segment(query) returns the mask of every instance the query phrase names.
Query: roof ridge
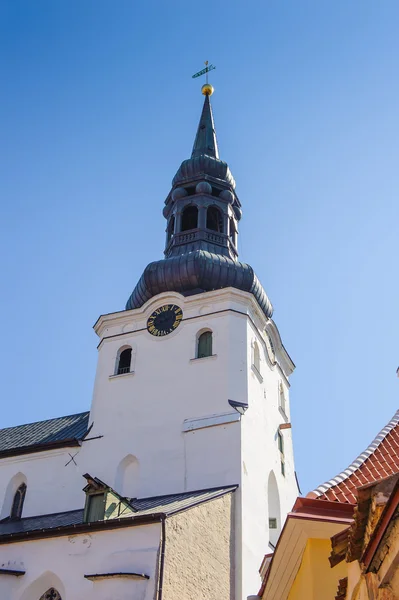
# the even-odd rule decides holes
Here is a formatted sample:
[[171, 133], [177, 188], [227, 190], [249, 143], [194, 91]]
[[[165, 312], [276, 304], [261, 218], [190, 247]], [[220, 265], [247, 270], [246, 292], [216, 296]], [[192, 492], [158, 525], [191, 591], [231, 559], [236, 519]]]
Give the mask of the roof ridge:
[[70, 414], [71, 415], [65, 415], [57, 417], [50, 418], [48, 419], [44, 419], [32, 422], [1, 428], [0, 427], [0, 432], [5, 431], [8, 429], [15, 429], [19, 427], [25, 427], [29, 425], [35, 425], [41, 423], [45, 423], [50, 421], [54, 421], [60, 419], [68, 418], [72, 417], [76, 417], [84, 415], [89, 415], [91, 411], [82, 411], [82, 412]]
[[216, 486], [209, 488], [204, 488], [192, 490], [188, 490], [180, 492], [176, 492], [167, 494], [163, 494], [154, 496], [148, 496], [144, 497], [130, 498], [130, 501], [147, 501], [155, 499], [159, 499], [174, 496], [185, 494], [191, 494], [208, 492], [238, 487], [238, 484], [229, 484], [231, 485]]
[[375, 453], [375, 452], [386, 437], [399, 423], [399, 408], [395, 413], [390, 421], [382, 428], [378, 434], [364, 451], [360, 453], [354, 461], [344, 470], [333, 478], [322, 484], [310, 492], [318, 496], [320, 496], [327, 492], [328, 490], [344, 481], [352, 474], [359, 469], [370, 456]]

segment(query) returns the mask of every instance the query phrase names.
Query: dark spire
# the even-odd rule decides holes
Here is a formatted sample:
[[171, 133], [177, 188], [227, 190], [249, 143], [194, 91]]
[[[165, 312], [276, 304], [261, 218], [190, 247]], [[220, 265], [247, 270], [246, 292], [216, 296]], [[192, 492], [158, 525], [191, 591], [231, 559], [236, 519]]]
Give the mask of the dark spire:
[[206, 94], [205, 98], [203, 108], [191, 156], [193, 158], [202, 155], [207, 155], [218, 159], [219, 157], [216, 135], [210, 99], [210, 95]]
[[172, 188], [166, 199], [163, 214], [167, 221], [166, 234], [165, 259], [149, 263], [127, 302], [126, 309], [134, 309], [140, 307], [152, 297], [167, 291], [174, 291], [184, 295], [191, 295], [228, 287], [232, 287], [252, 293], [266, 317], [271, 317], [273, 308], [263, 288], [251, 267], [238, 261], [237, 239], [239, 222], [241, 218], [241, 206], [235, 190], [235, 181], [226, 162], [222, 161], [219, 156], [210, 98], [214, 88], [207, 82], [202, 88], [205, 99], [191, 157], [182, 162], [172, 182]]

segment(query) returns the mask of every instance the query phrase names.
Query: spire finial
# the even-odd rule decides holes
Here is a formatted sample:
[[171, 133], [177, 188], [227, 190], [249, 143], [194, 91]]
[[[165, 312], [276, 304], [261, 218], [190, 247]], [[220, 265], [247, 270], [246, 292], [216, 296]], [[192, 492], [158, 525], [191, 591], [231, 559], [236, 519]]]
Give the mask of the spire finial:
[[196, 78], [203, 75], [204, 73], [206, 76], [206, 83], [202, 86], [201, 91], [203, 95], [208, 96], [212, 95], [214, 91], [214, 89], [212, 85], [208, 83], [208, 72], [215, 69], [216, 67], [212, 65], [209, 65], [209, 61], [205, 61], [205, 69], [203, 69], [192, 76], [192, 78]]

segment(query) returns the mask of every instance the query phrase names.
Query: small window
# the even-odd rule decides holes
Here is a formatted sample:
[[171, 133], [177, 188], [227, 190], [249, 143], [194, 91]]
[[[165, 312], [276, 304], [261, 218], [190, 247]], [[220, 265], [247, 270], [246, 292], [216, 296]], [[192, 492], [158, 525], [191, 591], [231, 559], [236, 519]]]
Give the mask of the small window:
[[188, 205], [184, 210], [182, 214], [181, 227], [181, 232], [185, 231], [190, 230], [197, 228], [198, 218], [198, 208], [193, 205]]
[[277, 529], [277, 519], [275, 518], [269, 518], [269, 529]]
[[51, 588], [41, 596], [39, 600], [62, 600], [62, 599], [58, 591], [54, 588]]
[[278, 430], [278, 446], [280, 454], [280, 458], [281, 470], [282, 475], [285, 476], [285, 466], [284, 445], [284, 440], [283, 435], [280, 430], [279, 432]]
[[86, 522], [90, 522], [102, 520], [104, 519], [105, 509], [104, 502], [105, 504], [105, 495], [103, 493], [99, 494], [87, 495], [87, 505]]
[[202, 358], [212, 356], [212, 331], [205, 331], [200, 335], [198, 339], [197, 358]]
[[280, 382], [279, 385], [279, 406], [284, 413], [286, 413], [286, 401], [284, 389], [282, 382]]
[[121, 374], [129, 373], [130, 372], [131, 364], [132, 348], [127, 348], [121, 352], [119, 356], [119, 359], [116, 374], [120, 375]]
[[218, 232], [223, 232], [223, 222], [222, 215], [219, 209], [214, 206], [210, 206], [207, 210], [207, 215], [206, 228]]
[[18, 488], [14, 496], [10, 517], [12, 519], [20, 519], [22, 515], [23, 508], [26, 492], [27, 487], [25, 483], [22, 483]]

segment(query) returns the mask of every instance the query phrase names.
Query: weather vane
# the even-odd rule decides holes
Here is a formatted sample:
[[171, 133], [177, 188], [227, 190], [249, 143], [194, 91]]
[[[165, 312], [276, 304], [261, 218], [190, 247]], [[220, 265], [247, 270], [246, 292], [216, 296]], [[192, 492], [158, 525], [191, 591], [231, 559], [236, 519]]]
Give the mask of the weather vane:
[[214, 70], [216, 67], [211, 64], [210, 66], [208, 62], [209, 61], [205, 61], [205, 68], [198, 72], [193, 75], [192, 78], [196, 78], [201, 76], [205, 74], [206, 76], [206, 83], [202, 86], [201, 90], [204, 95], [209, 96], [213, 94], [214, 90], [213, 86], [212, 85], [208, 83], [208, 75], [209, 71]]

